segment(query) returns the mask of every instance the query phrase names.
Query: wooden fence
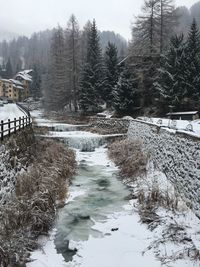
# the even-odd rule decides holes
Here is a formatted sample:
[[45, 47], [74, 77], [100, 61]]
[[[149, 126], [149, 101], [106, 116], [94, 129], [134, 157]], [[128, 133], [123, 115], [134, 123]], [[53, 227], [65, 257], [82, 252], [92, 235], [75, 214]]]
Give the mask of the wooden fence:
[[0, 126], [0, 138], [2, 142], [6, 136], [10, 136], [13, 133], [15, 133], [20, 130], [25, 128], [26, 127], [31, 125], [32, 123], [31, 117], [29, 116], [24, 117], [24, 116], [22, 117], [17, 118], [19, 119], [14, 118], [14, 119], [12, 122], [9, 118], [7, 122], [5, 122], [2, 120], [1, 119]]

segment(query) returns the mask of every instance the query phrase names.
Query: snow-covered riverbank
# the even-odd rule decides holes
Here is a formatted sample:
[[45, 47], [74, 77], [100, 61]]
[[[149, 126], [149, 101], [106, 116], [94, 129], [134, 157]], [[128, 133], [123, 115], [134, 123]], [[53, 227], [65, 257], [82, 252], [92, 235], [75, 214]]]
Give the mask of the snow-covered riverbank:
[[[69, 195], [66, 206], [59, 211], [59, 215], [55, 227], [48, 240], [43, 239], [42, 244], [42, 250], [38, 250], [32, 253], [31, 257], [34, 261], [26, 265], [29, 267], [62, 267], [119, 267], [123, 266], [130, 267], [153, 267], [162, 266], [163, 262], [167, 266], [178, 267], [195, 267], [199, 266], [198, 256], [195, 262], [195, 254], [200, 248], [199, 219], [180, 201], [179, 209], [176, 211], [166, 209], [161, 207], [156, 210], [157, 215], [159, 219], [157, 226], [150, 230], [147, 224], [142, 223], [138, 211], [138, 200], [126, 200], [130, 192], [117, 176], [117, 169], [107, 156], [107, 149], [104, 147], [98, 147], [92, 152], [82, 152], [76, 148], [77, 161], [79, 165], [79, 170], [70, 188]], [[149, 186], [157, 184], [163, 192], [174, 193], [174, 188], [164, 175], [149, 167], [147, 174], [141, 181], [144, 190], [148, 190]], [[132, 190], [137, 190], [137, 184], [132, 183]]]

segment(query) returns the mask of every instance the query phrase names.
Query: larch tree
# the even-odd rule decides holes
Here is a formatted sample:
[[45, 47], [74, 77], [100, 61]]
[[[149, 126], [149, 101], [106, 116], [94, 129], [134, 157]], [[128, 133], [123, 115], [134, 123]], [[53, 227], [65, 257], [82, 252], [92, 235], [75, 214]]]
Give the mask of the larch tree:
[[137, 16], [136, 22], [133, 27], [132, 30], [132, 40], [134, 48], [135, 49], [140, 53], [145, 54], [145, 53], [150, 54], [154, 53], [157, 51], [158, 43], [158, 16], [160, 0], [146, 0], [143, 7], [142, 8], [142, 15]]
[[[67, 78], [67, 82], [70, 92], [69, 96], [70, 100], [73, 104], [74, 111], [77, 112], [78, 110], [79, 87], [80, 62], [80, 32], [78, 22], [75, 16], [73, 15], [72, 14], [69, 20], [68, 25], [66, 32], [66, 56]], [[70, 106], [71, 108], [71, 103]]]
[[65, 44], [63, 30], [60, 26], [55, 31], [53, 35], [52, 40], [50, 52], [50, 58], [48, 76], [47, 74], [48, 81], [47, 92], [45, 93], [46, 99], [47, 108], [53, 110], [60, 110], [64, 108], [68, 101], [67, 97], [66, 78], [66, 72], [65, 51]]
[[138, 16], [134, 25], [132, 29], [132, 44], [133, 50], [141, 54], [152, 54], [159, 53], [161, 54], [168, 44], [171, 36], [173, 33], [173, 29], [177, 26], [178, 20], [177, 14], [175, 8], [173, 1], [175, 0], [146, 0], [142, 9], [142, 15]]
[[175, 10], [174, 0], [160, 0], [159, 7], [159, 13], [158, 17], [160, 30], [159, 29], [160, 43], [160, 54], [161, 54], [168, 44], [172, 35], [173, 35], [175, 26], [177, 26], [178, 22], [178, 16]]

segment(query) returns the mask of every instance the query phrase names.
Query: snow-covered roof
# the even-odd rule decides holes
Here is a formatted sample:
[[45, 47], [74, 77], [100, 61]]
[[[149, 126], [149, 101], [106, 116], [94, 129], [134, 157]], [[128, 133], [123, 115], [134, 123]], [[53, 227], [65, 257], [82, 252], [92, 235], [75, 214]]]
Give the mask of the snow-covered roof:
[[11, 81], [7, 79], [1, 79], [2, 82], [11, 83]]
[[24, 90], [25, 89], [21, 86], [16, 86], [16, 88], [20, 90]]
[[31, 76], [27, 74], [23, 73], [18, 73], [16, 76], [16, 78], [19, 77], [23, 79], [24, 80], [28, 81], [32, 81]]
[[31, 69], [28, 70], [24, 70], [23, 72], [27, 74], [29, 74], [34, 71]]
[[16, 78], [19, 77], [23, 79], [23, 80], [30, 81], [31, 83], [32, 79], [32, 76], [29, 74], [33, 71], [31, 70], [23, 70], [25, 71], [21, 71], [17, 73]]
[[167, 116], [174, 115], [194, 115], [198, 114], [198, 111], [189, 111], [185, 112], [172, 112], [167, 114]]
[[10, 79], [10, 81], [16, 85], [23, 86], [23, 84], [19, 81], [14, 79]]

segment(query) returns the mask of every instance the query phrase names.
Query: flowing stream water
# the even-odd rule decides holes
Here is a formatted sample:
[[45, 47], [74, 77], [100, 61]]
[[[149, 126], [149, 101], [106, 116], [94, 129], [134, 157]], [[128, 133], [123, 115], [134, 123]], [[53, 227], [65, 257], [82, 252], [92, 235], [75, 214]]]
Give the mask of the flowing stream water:
[[141, 257], [141, 252], [145, 249], [148, 244], [149, 234], [144, 226], [139, 223], [139, 216], [133, 212], [133, 208], [127, 199], [130, 193], [129, 189], [122, 182], [118, 174], [118, 170], [107, 156], [106, 139], [96, 134], [78, 131], [76, 128], [64, 126], [60, 127], [57, 123], [55, 131], [50, 132], [50, 136], [59, 138], [76, 151], [76, 157], [78, 165], [77, 173], [69, 189], [69, 197], [66, 201], [66, 205], [59, 211], [57, 220], [55, 224], [55, 229], [52, 234], [50, 240], [43, 244], [43, 249], [32, 253], [31, 258], [36, 260], [26, 265], [29, 267], [59, 267], [64, 266], [73, 267], [77, 266], [86, 267], [132, 267], [132, 260], [136, 261], [136, 266], [146, 266], [149, 260], [153, 263], [153, 267], [161, 266], [154, 260], [154, 256], [149, 254], [145, 257]]
[[58, 253], [61, 253], [66, 261], [71, 261], [73, 256], [77, 251], [70, 249], [70, 241], [87, 241], [90, 235], [97, 238], [103, 237], [103, 234], [99, 231], [92, 228], [95, 222], [104, 222], [109, 214], [120, 211], [127, 202], [126, 198], [130, 193], [126, 186], [123, 185], [118, 175], [117, 169], [112, 162], [108, 158], [105, 138], [96, 134], [80, 131], [76, 131], [75, 127], [72, 132], [72, 127], [69, 127], [69, 131], [66, 132], [66, 127], [64, 132], [57, 126], [59, 132], [51, 132], [51, 134], [62, 138], [62, 140], [76, 151], [76, 157], [78, 165], [77, 173], [70, 188], [70, 195], [77, 195], [73, 201], [69, 201], [59, 212], [56, 227], [55, 245]]

